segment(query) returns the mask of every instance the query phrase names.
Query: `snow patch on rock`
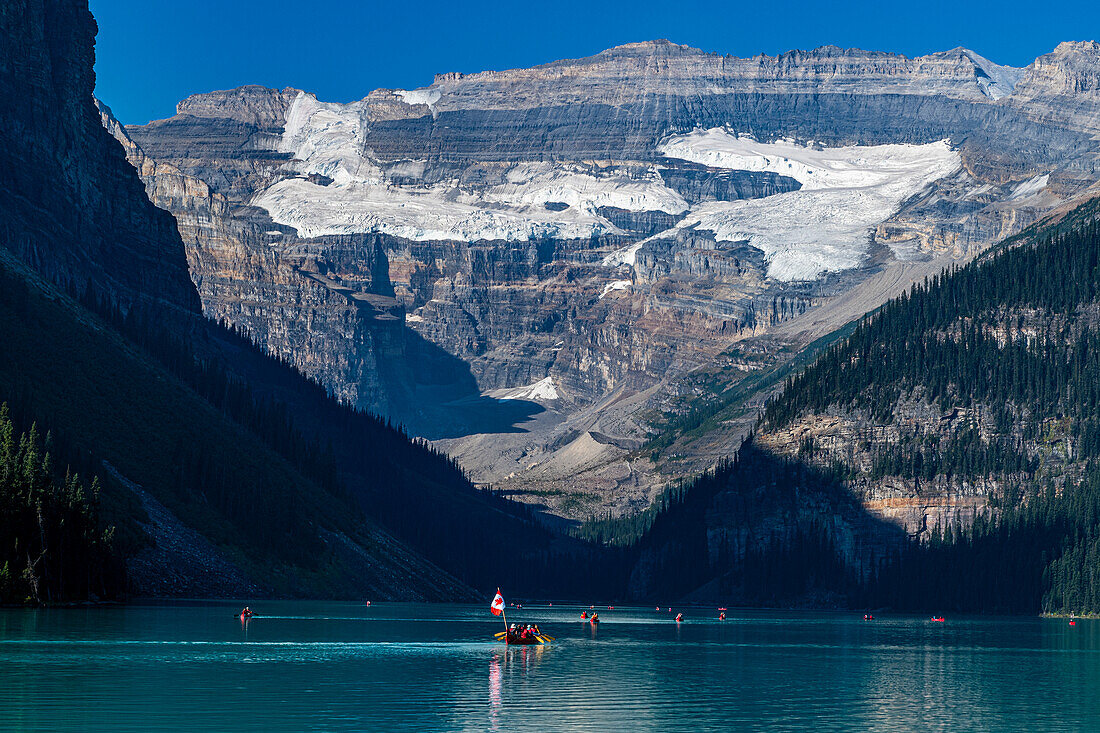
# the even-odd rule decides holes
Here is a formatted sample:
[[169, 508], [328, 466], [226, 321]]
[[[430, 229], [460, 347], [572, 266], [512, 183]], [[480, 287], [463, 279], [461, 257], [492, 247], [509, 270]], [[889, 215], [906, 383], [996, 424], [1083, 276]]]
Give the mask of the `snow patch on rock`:
[[977, 75], [977, 83], [982, 92], [993, 100], [997, 100], [1012, 94], [1016, 85], [1026, 72], [1026, 69], [996, 64], [988, 59], [968, 49], [964, 49], [964, 53], [976, 66], [982, 72]]
[[715, 167], [753, 171], [770, 171], [792, 177], [802, 183], [802, 189], [760, 199], [707, 203], [695, 208], [676, 226], [711, 231], [718, 242], [745, 243], [765, 252], [769, 276], [782, 281], [812, 280], [824, 273], [858, 267], [867, 252], [872, 228], [892, 215], [903, 201], [937, 180], [960, 169], [961, 157], [944, 141], [920, 145], [851, 146], [831, 148], [804, 146], [788, 140], [764, 143], [717, 128], [674, 137], [659, 148], [665, 155]]
[[552, 377], [549, 376], [532, 384], [520, 387], [495, 390], [488, 394], [496, 399], [511, 400], [551, 401], [560, 399], [560, 395]]
[[401, 97], [406, 104], [411, 105], [423, 104], [430, 108], [441, 99], [441, 92], [437, 89], [426, 88], [428, 89], [406, 90], [397, 89], [393, 92]]
[[602, 299], [611, 292], [616, 291], [627, 290], [632, 287], [632, 282], [629, 280], [618, 280], [606, 284], [598, 298], [598, 299]]
[[636, 261], [636, 256], [643, 244], [644, 240], [619, 249], [604, 257], [601, 261], [601, 265], [614, 267], [625, 265], [633, 266]]
[[1036, 176], [1021, 183], [1014, 188], [1008, 197], [1009, 200], [1019, 200], [1039, 193], [1046, 188], [1049, 182], [1049, 174], [1045, 174]]

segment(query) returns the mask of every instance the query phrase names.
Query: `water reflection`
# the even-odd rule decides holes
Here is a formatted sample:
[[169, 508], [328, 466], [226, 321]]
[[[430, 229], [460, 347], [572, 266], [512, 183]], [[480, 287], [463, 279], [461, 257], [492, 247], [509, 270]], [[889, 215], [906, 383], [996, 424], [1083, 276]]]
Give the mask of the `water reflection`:
[[[539, 666], [548, 647], [540, 645], [514, 645], [505, 647], [503, 653], [494, 651], [489, 661], [489, 678], [488, 682], [490, 707], [489, 726], [490, 730], [500, 730], [502, 714], [506, 707], [506, 686], [526, 685], [528, 676], [532, 676]], [[526, 691], [526, 687], [519, 687], [516, 694], [523, 695]]]
[[1100, 622], [1028, 619], [952, 619], [936, 625], [923, 618], [880, 618], [870, 625], [857, 615], [732, 611], [724, 623], [693, 612], [691, 621], [678, 625], [665, 613], [620, 608], [607, 613], [606, 628], [575, 625], [581, 607], [539, 609], [540, 626], [559, 639], [547, 646], [505, 646], [492, 639], [497, 627], [483, 607], [375, 604], [368, 615], [362, 606], [273, 602], [246, 625], [229, 615], [240, 608], [197, 606], [128, 607], [84, 612], [0, 610], [0, 728], [61, 731], [112, 730], [222, 731], [379, 730], [391, 731], [592, 729], [841, 731], [981, 730], [1095, 730], [1100, 716]]
[[490, 661], [489, 668], [490, 723], [489, 728], [494, 731], [500, 730], [499, 719], [499, 715], [502, 704], [503, 681], [500, 657], [499, 654], [494, 653]]

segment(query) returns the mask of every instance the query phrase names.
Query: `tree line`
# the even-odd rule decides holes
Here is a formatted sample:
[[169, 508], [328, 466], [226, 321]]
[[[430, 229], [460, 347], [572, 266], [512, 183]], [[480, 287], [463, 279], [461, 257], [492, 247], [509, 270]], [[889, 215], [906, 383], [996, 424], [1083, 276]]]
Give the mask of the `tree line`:
[[122, 581], [122, 572], [113, 548], [114, 528], [100, 526], [97, 509], [99, 489], [98, 479], [93, 477], [90, 483], [67, 468], [63, 471], [56, 467], [50, 449], [52, 441], [49, 433], [43, 439], [34, 423], [24, 432], [16, 428], [7, 403], [0, 405], [0, 603], [55, 603], [115, 596]]
[[[755, 447], [751, 435], [732, 460], [666, 494], [645, 513], [628, 519], [594, 518], [579, 532], [591, 541], [627, 548], [636, 574], [645, 568], [658, 592], [675, 595], [709, 584], [746, 603], [789, 603], [812, 596], [855, 607], [1029, 613], [1100, 613], [1100, 224], [1087, 221], [1022, 244], [1002, 248], [980, 261], [931, 278], [881, 308], [799, 374], [787, 379], [782, 395], [768, 403], [758, 429], [777, 430], [804, 416], [840, 409], [860, 411], [876, 423], [890, 423], [900, 401], [923, 401], [947, 412], [960, 407], [984, 415], [994, 430], [984, 436], [972, 422], [945, 438], [910, 430], [875, 451], [869, 473], [838, 461], [813, 467], [806, 462], [817, 451], [811, 440], [800, 447], [799, 458], [782, 458]], [[891, 540], [868, 548], [836, 547], [834, 526], [822, 519], [832, 512], [858, 522], [875, 522], [854, 502], [846, 484], [859, 476], [876, 480], [888, 475], [927, 480], [996, 477], [1003, 488], [969, 526], [935, 527], [919, 542], [881, 525], [876, 531]], [[1061, 457], [1052, 464], [1048, 451], [1057, 442]]]

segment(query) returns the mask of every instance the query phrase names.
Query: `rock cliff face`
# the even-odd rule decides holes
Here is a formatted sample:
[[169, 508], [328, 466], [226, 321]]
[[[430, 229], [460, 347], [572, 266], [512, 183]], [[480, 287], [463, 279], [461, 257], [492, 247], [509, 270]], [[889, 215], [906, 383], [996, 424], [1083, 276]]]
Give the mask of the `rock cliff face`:
[[1026, 112], [1030, 118], [1046, 123], [1053, 121], [1080, 130], [1094, 133], [1100, 130], [1100, 45], [1095, 41], [1081, 42], [1062, 42], [1053, 52], [1039, 57], [1027, 69], [1008, 103]]
[[58, 283], [81, 289], [91, 283], [104, 293], [112, 293], [124, 309], [137, 303], [163, 312], [196, 312], [199, 305], [181, 249], [165, 243], [178, 242], [173, 218], [150, 203], [117, 145], [100, 127], [92, 96], [95, 22], [88, 10], [62, 0], [12, 0], [0, 8], [0, 92], [7, 101], [0, 110], [0, 187], [5, 193], [0, 203], [0, 243]]
[[[572, 517], [644, 507], [659, 484], [731, 453], [771, 374], [811, 343], [951, 261], [964, 260], [1079, 195], [1100, 178], [1096, 44], [1066, 44], [1024, 69], [1004, 68], [964, 48], [915, 58], [831, 47], [740, 60], [658, 40], [528, 69], [437, 76], [432, 85], [418, 90], [375, 90], [357, 103], [327, 104], [304, 92], [251, 87], [190, 97], [171, 119], [113, 131], [124, 141], [154, 200], [180, 219], [192, 274], [208, 314], [231, 322], [347, 400], [385, 413], [450, 450], [476, 476]], [[717, 368], [739, 373], [740, 412], [659, 452], [652, 449], [651, 426], [668, 426], [700, 399], [732, 400], [708, 393], [698, 374]]]
[[[234, 167], [217, 170], [216, 177], [204, 168], [196, 171], [215, 178], [229, 194], [220, 193], [202, 178], [173, 164], [153, 160], [130, 138], [105, 105], [99, 103], [104, 126], [122, 143], [128, 157], [146, 184], [149, 198], [158, 206], [173, 213], [187, 246], [188, 264], [208, 317], [229, 323], [253, 337], [258, 337], [271, 353], [293, 363], [328, 386], [339, 398], [386, 413], [390, 409], [386, 396], [398, 390], [397, 384], [383, 390], [384, 370], [377, 357], [403, 338], [400, 314], [393, 316], [394, 300], [375, 294], [376, 277], [385, 286], [389, 273], [376, 267], [379, 260], [370, 243], [350, 244], [352, 266], [335, 273], [323, 253], [306, 248], [287, 249], [271, 246], [287, 235], [284, 228], [265, 221], [258, 213], [231, 200], [232, 191], [250, 177], [263, 175], [263, 166], [245, 157]], [[226, 139], [246, 149], [262, 122], [270, 104], [250, 110], [246, 93], [229, 96], [243, 107], [228, 106], [223, 98], [180, 107], [212, 114], [232, 113], [252, 121], [221, 117], [233, 129], [222, 138], [223, 153], [233, 149]]]
[[[252, 176], [270, 173], [269, 152], [241, 153], [237, 170], [214, 164], [216, 182], [144, 154], [92, 95], [95, 25], [85, 0], [12, 0], [0, 11], [0, 261], [4, 284], [0, 299], [0, 398], [53, 429], [65, 451], [103, 479], [104, 515], [132, 533], [129, 561], [134, 594], [217, 595], [245, 591], [348, 596], [349, 588], [424, 600], [470, 597], [470, 590], [376, 525], [383, 491], [407, 497], [423, 491], [444, 493], [434, 504], [459, 496], [445, 514], [473, 521], [501, 517], [499, 527], [528, 526], [484, 500], [448, 462], [376, 420], [344, 410], [313, 384], [202, 318], [196, 283], [208, 301], [231, 285], [229, 312], [242, 329], [254, 317], [285, 343], [312, 331], [293, 328], [310, 308], [345, 314], [345, 331], [323, 331], [328, 342], [353, 340], [371, 328], [366, 313], [382, 313], [393, 300], [376, 304], [312, 279], [325, 277], [308, 256], [289, 262], [252, 245], [263, 237], [231, 191]], [[285, 112], [276, 92], [244, 89], [222, 99], [205, 98], [201, 113], [221, 120], [219, 144], [229, 149]], [[309, 444], [327, 444], [338, 467], [323, 478], [293, 454]], [[64, 292], [94, 288], [96, 313]], [[367, 381], [359, 372], [348, 377], [327, 359], [329, 372], [355, 385]], [[369, 282], [379, 270], [368, 257], [355, 266]], [[308, 342], [300, 353], [322, 353], [324, 348]], [[214, 377], [219, 386], [204, 393], [204, 380]], [[455, 541], [438, 553], [453, 558]], [[281, 446], [271, 434], [294, 437]], [[66, 540], [51, 539], [51, 553]]]

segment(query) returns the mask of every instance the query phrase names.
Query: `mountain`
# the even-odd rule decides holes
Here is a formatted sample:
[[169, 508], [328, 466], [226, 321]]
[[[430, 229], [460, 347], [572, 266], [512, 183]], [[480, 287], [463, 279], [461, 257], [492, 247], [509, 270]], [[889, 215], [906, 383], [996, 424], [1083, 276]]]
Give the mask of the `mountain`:
[[593, 515], [628, 515], [647, 508], [665, 484], [730, 458], [764, 399], [855, 319], [952, 262], [963, 262], [1088, 192], [1097, 180], [1100, 50], [1095, 43], [1066, 43], [1022, 69], [1000, 66], [965, 48], [916, 57], [832, 47], [740, 59], [655, 40], [527, 69], [440, 75], [417, 90], [380, 89], [351, 104], [326, 103], [306, 91], [252, 87], [189, 96], [169, 119], [132, 127], [104, 118], [140, 172], [153, 201], [177, 216], [204, 311], [235, 326], [348, 402], [383, 413], [455, 457], [474, 479], [541, 506], [545, 514], [579, 521]]
[[[968, 265], [932, 278], [887, 304], [785, 385], [781, 396], [770, 402], [736, 459], [679, 492], [674, 503], [635, 536], [632, 587], [637, 596], [676, 592], [696, 599], [839, 604], [1026, 613], [1095, 613], [1100, 606], [1100, 585], [1094, 571], [1100, 533], [1100, 427], [1097, 312], [1100, 295], [1100, 204], [1094, 200], [1008, 241]], [[623, 528], [608, 523], [603, 531], [624, 541]], [[691, 567], [692, 573], [675, 576], [664, 568]]]
[[[77, 0], [22, 0], [1, 10], [0, 84], [5, 196], [0, 203], [0, 391], [4, 496], [19, 511], [6, 512], [0, 594], [93, 592], [30, 558], [18, 538], [75, 515], [86, 550], [125, 561], [133, 593], [463, 598], [499, 583], [520, 594], [660, 598], [776, 604], [919, 606], [930, 601], [961, 610], [1096, 611], [1100, 590], [1088, 568], [1099, 555], [1096, 422], [1097, 142], [1100, 46], [1064, 43], [1023, 70], [1000, 66], [965, 48], [918, 58], [834, 48], [736, 60], [658, 40], [525, 70], [442, 75], [422, 90], [377, 90], [353, 104], [325, 104], [306, 92], [249, 87], [189, 97], [171, 119], [128, 128], [92, 97], [93, 18]], [[572, 537], [556, 529], [597, 514]], [[24, 465], [13, 474], [13, 434]], [[95, 513], [115, 531], [87, 526]]]
[[[6, 516], [32, 517], [4, 536], [0, 593], [15, 594], [7, 580], [37, 562], [20, 554], [25, 531], [58, 543], [32, 521], [58, 495], [49, 483], [79, 495], [66, 470], [98, 478], [101, 494], [73, 505], [98, 505], [101, 521], [114, 525], [114, 553], [127, 563], [130, 594], [208, 596], [295, 595], [436, 600], [473, 598], [474, 590], [519, 575], [529, 589], [546, 580], [500, 566], [584, 549], [580, 544], [551, 536], [511, 502], [473, 487], [451, 460], [383, 420], [340, 403], [290, 365], [270, 356], [232, 328], [204, 316], [181, 234], [194, 221], [154, 206], [125, 151], [104, 127], [92, 95], [95, 21], [80, 0], [20, 0], [0, 8], [0, 90], [8, 101], [1, 109], [0, 221], [0, 402], [8, 403], [16, 434], [50, 436], [24, 455], [51, 452], [4, 501]], [[185, 202], [209, 192], [200, 182], [148, 160], [144, 161]], [[212, 195], [208, 216], [222, 216]], [[42, 575], [32, 585], [49, 585], [56, 580]]]

